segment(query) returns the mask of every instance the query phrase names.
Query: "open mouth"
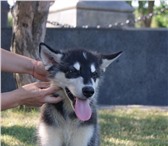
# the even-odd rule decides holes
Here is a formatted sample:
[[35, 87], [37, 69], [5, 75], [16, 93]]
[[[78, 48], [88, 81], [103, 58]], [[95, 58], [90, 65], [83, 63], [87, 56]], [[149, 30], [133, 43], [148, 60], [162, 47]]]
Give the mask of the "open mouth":
[[66, 86], [65, 90], [67, 94], [73, 105], [73, 109], [75, 105], [75, 98], [77, 97], [73, 96], [73, 95], [67, 87]]
[[92, 111], [90, 105], [90, 100], [88, 99], [84, 100], [79, 98], [80, 97], [75, 97], [67, 87], [66, 86], [65, 90], [68, 97], [72, 103], [73, 108], [75, 113], [79, 120], [80, 119], [82, 121], [86, 121], [90, 119], [92, 114]]

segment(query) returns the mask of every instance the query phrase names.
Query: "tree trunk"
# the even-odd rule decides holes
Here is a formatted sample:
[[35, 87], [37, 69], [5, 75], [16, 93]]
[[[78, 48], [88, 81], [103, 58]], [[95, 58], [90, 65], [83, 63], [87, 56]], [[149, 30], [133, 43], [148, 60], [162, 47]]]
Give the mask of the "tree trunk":
[[[154, 1], [148, 1], [148, 14], [153, 13]], [[151, 25], [152, 17], [148, 18], [147, 17], [144, 21], [144, 23], [146, 27], [150, 27]]]
[[[26, 56], [37, 59], [38, 57], [38, 47], [39, 43], [44, 41], [46, 30], [46, 23], [50, 5], [52, 1], [17, 1], [13, 8], [12, 7], [13, 25], [13, 35], [11, 49], [13, 52]], [[18, 86], [21, 86], [25, 84], [30, 83], [34, 81], [33, 77], [29, 75], [24, 75], [16, 74], [16, 79]]]

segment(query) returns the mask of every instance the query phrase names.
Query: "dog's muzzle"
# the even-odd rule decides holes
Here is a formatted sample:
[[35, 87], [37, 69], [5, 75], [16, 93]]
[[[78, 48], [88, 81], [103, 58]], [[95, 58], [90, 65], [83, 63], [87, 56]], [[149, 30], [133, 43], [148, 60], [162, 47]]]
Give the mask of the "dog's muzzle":
[[91, 97], [94, 93], [94, 88], [90, 86], [85, 86], [87, 87], [83, 87], [82, 90], [83, 95], [87, 98]]
[[86, 98], [82, 98], [74, 96], [71, 92], [66, 86], [65, 90], [67, 95], [71, 102], [75, 113], [78, 118], [82, 121], [86, 121], [90, 119], [92, 114], [92, 110], [90, 106], [90, 101], [89, 97], [91, 97], [94, 93], [94, 89], [92, 87], [88, 86], [86, 88], [85, 86], [82, 90], [83, 93], [85, 97]]

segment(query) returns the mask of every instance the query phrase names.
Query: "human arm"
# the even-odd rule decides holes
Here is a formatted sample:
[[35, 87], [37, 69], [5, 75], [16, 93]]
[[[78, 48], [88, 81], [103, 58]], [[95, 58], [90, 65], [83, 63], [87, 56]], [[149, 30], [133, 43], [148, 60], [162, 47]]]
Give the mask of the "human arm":
[[59, 88], [54, 86], [50, 86], [50, 83], [46, 82], [35, 82], [21, 87], [13, 91], [4, 93], [1, 94], [1, 110], [3, 110], [16, 107], [20, 105], [36, 106], [40, 106], [45, 103], [56, 103], [61, 101], [63, 99], [60, 97], [53, 97], [52, 94], [53, 93], [58, 91], [59, 89]]
[[44, 67], [41, 61], [37, 61], [28, 57], [17, 54], [10, 52], [7, 51], [3, 49], [1, 49], [1, 67], [2, 71], [18, 73], [24, 73], [32, 75], [36, 78], [43, 81], [47, 81], [46, 75], [47, 77], [47, 72]]

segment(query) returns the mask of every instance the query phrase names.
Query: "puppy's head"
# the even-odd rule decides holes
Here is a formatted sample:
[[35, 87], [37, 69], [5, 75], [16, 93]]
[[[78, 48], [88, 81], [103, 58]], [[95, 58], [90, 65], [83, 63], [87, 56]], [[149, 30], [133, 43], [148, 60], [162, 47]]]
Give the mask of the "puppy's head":
[[40, 43], [39, 51], [40, 57], [45, 67], [45, 68], [49, 73], [49, 78], [53, 81], [54, 81], [56, 85], [62, 88], [67, 96], [78, 118], [83, 121], [90, 119], [92, 112], [90, 105], [90, 102], [96, 93], [96, 89], [97, 89], [100, 77], [107, 67], [117, 58], [118, 58], [121, 53], [122, 52], [120, 52], [113, 54], [105, 55], [99, 54], [84, 50], [79, 50], [61, 51], [55, 50], [43, 43]]

